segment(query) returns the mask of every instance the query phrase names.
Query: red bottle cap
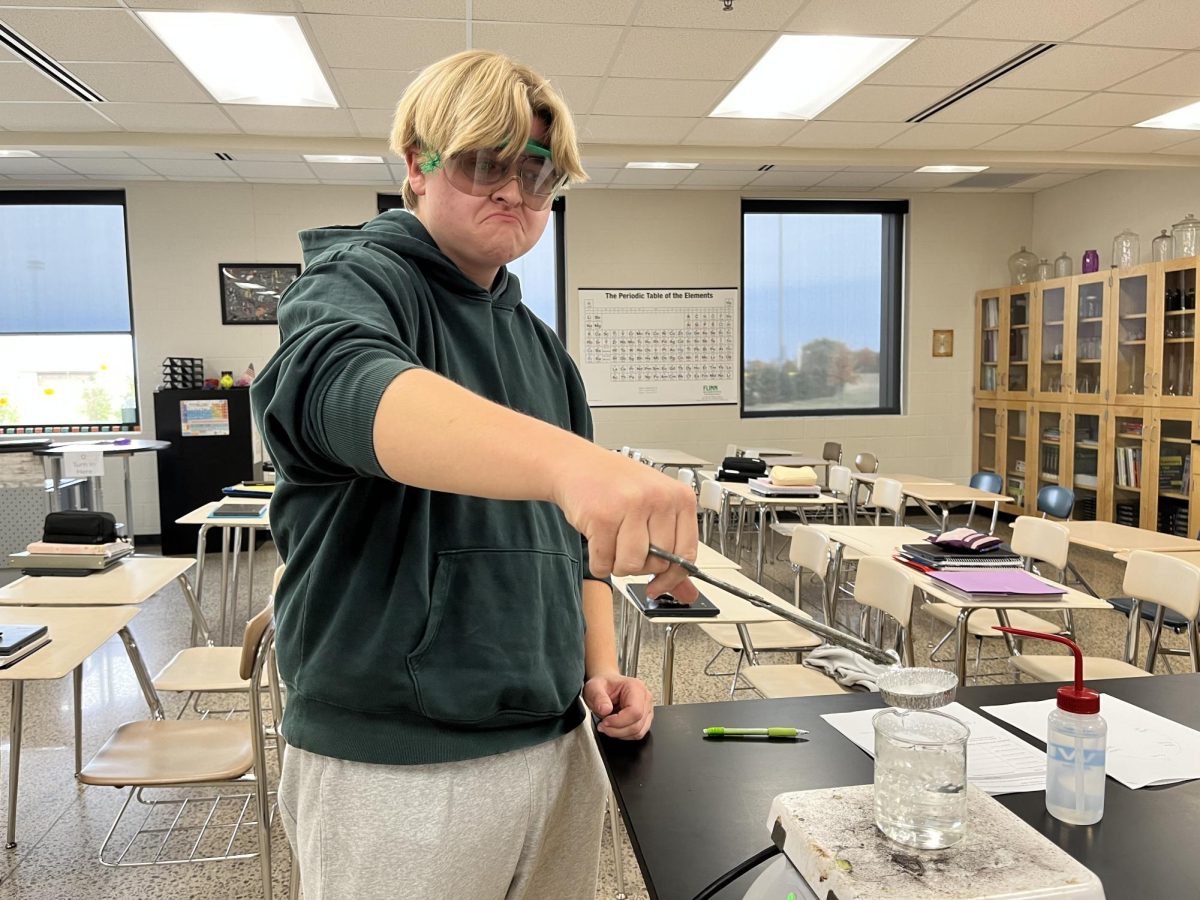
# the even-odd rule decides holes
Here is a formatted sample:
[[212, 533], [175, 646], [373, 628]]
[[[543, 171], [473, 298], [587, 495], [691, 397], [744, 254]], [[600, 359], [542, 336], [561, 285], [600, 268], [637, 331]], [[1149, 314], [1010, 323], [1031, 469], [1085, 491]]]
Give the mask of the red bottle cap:
[[1100, 712], [1100, 700], [1098, 692], [1084, 686], [1083, 681], [1083, 658], [1081, 648], [1073, 641], [1063, 636], [1001, 626], [993, 626], [996, 630], [1011, 634], [1057, 642], [1069, 646], [1074, 656], [1074, 685], [1060, 687], [1057, 691], [1057, 705], [1060, 710], [1079, 715], [1094, 715]]

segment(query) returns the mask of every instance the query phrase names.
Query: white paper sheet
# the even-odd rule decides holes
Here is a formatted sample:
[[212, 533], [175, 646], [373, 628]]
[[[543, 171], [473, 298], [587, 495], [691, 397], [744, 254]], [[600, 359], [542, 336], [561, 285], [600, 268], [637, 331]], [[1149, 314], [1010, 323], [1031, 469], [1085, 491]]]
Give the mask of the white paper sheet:
[[[1200, 778], [1200, 732], [1102, 692], [1100, 711], [1108, 726], [1106, 760], [1106, 773], [1131, 789]], [[1056, 704], [1054, 699], [981, 707], [986, 712], [1045, 742], [1047, 735], [1047, 717]]]
[[[967, 781], [991, 795], [1046, 790], [1046, 761], [1044, 752], [962, 705], [956, 702], [937, 710], [956, 718], [969, 728], [970, 733], [967, 750]], [[872, 720], [878, 709], [869, 709], [854, 712], [827, 714], [821, 717], [851, 741], [873, 757], [874, 735]]]

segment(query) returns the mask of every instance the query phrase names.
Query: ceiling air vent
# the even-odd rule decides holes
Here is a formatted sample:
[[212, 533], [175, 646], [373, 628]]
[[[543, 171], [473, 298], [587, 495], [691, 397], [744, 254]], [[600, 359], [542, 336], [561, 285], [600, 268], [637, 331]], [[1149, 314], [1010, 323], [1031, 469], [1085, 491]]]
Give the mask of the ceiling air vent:
[[988, 172], [972, 175], [951, 185], [956, 188], [964, 187], [969, 188], [1000, 188], [1009, 187], [1035, 177], [1035, 173], [995, 173]]
[[81, 81], [53, 59], [36, 48], [14, 31], [0, 22], [0, 46], [6, 47], [19, 57], [28, 62], [53, 81], [85, 102], [106, 102], [104, 97]]
[[759, 172], [764, 172], [772, 170], [774, 168], [774, 164], [763, 164], [758, 169]]
[[910, 123], [921, 123], [1001, 77], [1028, 63], [1057, 46], [1055, 43], [1039, 43], [1031, 46], [1021, 53], [984, 74], [921, 111], [906, 120]]
[[223, 161], [232, 161], [233, 159], [232, 155], [228, 153], [222, 152], [216, 152], [214, 155], [219, 159]]

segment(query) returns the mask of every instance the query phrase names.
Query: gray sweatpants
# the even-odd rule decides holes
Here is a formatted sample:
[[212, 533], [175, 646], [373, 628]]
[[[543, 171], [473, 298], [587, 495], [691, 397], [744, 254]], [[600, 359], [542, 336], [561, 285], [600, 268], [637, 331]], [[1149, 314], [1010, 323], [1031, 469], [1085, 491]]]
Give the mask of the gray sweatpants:
[[278, 803], [288, 837], [299, 858], [304, 900], [365, 900], [402, 897], [414, 900], [469, 897], [473, 900], [594, 900], [607, 782], [587, 721], [567, 735], [545, 744], [488, 757], [453, 763], [409, 766], [369, 764], [330, 758], [288, 746], [278, 793]]

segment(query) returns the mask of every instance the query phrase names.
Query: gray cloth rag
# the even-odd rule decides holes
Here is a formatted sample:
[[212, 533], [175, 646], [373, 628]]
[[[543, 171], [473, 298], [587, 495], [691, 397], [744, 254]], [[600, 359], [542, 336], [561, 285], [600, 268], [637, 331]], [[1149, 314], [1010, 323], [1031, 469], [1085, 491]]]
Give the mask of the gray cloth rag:
[[863, 691], [878, 692], [876, 681], [880, 674], [887, 670], [888, 666], [876, 664], [852, 650], [828, 644], [824, 644], [814, 649], [805, 656], [803, 664], [830, 676], [842, 686]]

